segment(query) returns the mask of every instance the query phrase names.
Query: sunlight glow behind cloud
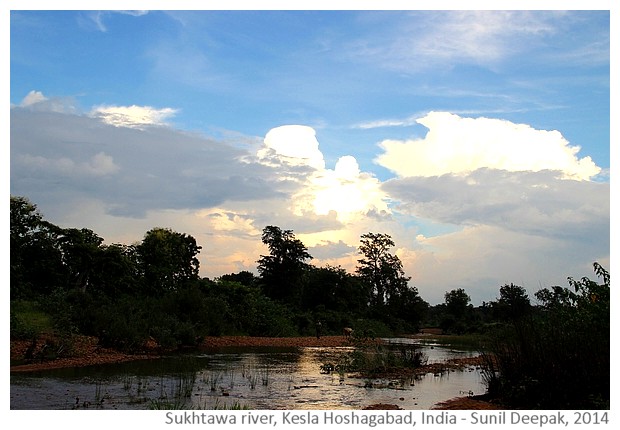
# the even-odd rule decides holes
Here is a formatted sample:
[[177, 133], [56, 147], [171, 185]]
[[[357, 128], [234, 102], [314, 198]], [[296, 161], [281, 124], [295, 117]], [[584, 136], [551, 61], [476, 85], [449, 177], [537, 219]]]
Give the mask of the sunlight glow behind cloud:
[[275, 152], [275, 157], [292, 166], [309, 166], [313, 168], [307, 175], [299, 177], [301, 189], [292, 197], [292, 211], [299, 216], [309, 213], [317, 215], [327, 215], [333, 211], [340, 222], [351, 221], [370, 212], [385, 215], [389, 213], [386, 194], [380, 189], [380, 181], [369, 173], [361, 172], [356, 159], [350, 155], [340, 157], [333, 170], [325, 168], [324, 158], [319, 146], [315, 130], [308, 126], [296, 125], [289, 125], [271, 129], [266, 135], [264, 141], [265, 146], [258, 151], [257, 157], [264, 162], [271, 152]]
[[120, 127], [127, 127], [140, 128], [146, 126], [159, 126], [166, 125], [165, 119], [174, 116], [177, 110], [170, 108], [157, 109], [149, 106], [106, 106], [102, 105], [94, 108], [90, 114], [93, 117], [99, 118], [108, 124]]

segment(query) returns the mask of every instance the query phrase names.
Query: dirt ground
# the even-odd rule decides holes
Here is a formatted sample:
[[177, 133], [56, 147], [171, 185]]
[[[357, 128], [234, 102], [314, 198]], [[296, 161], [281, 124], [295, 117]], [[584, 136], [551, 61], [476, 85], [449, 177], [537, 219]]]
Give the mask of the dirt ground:
[[[11, 357], [10, 372], [28, 372], [60, 368], [75, 367], [149, 359], [156, 359], [162, 352], [153, 341], [147, 344], [143, 353], [139, 354], [128, 354], [99, 346], [97, 337], [77, 336], [73, 341], [70, 356], [47, 360], [25, 359], [28, 351], [36, 357], [46, 343], [51, 344], [58, 344], [58, 340], [44, 337], [38, 340], [34, 349], [31, 341], [11, 341], [10, 353]], [[264, 346], [277, 347], [328, 347], [351, 346], [350, 340], [342, 336], [300, 337], [278, 338], [270, 337], [223, 336], [205, 338], [199, 348], [214, 349], [225, 347], [260, 347]], [[498, 405], [488, 401], [480, 397], [462, 397], [449, 400], [436, 405], [433, 409], [454, 410], [483, 409], [503, 409]], [[475, 357], [464, 359], [456, 360], [424, 366], [416, 371], [422, 373], [443, 371], [447, 369], [457, 369], [468, 366], [481, 364], [480, 359]], [[378, 404], [367, 408], [379, 410], [398, 409], [398, 405]]]

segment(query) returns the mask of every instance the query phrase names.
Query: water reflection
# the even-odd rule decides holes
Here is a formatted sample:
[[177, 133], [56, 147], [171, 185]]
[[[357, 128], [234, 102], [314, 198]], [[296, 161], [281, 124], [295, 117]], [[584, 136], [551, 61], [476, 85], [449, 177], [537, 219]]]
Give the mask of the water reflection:
[[[121, 409], [177, 408], [196, 409], [237, 408], [262, 409], [359, 409], [377, 403], [395, 404], [404, 409], [428, 409], [439, 402], [468, 393], [481, 394], [486, 390], [479, 371], [473, 367], [460, 371], [453, 371], [439, 375], [427, 374], [420, 379], [395, 381], [367, 380], [331, 373], [321, 373], [320, 364], [337, 362], [351, 348], [330, 348], [307, 347], [303, 348], [228, 348], [195, 355], [188, 354], [159, 359], [84, 368], [61, 369], [29, 374], [11, 374], [11, 409], [61, 409], [84, 408]], [[423, 346], [423, 350], [430, 363], [473, 354], [439, 346]]]

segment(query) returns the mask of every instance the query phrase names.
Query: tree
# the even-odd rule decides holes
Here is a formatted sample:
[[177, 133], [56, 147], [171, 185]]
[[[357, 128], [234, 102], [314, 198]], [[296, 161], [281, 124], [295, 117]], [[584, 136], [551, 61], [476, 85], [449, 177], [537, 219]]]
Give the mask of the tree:
[[446, 313], [441, 323], [441, 328], [445, 331], [460, 334], [464, 332], [466, 328], [466, 324], [471, 308], [469, 304], [471, 299], [462, 288], [458, 288], [445, 293], [445, 307]]
[[531, 308], [530, 300], [525, 289], [523, 287], [512, 284], [500, 287], [500, 299], [492, 304], [494, 315], [499, 319], [515, 321], [530, 313]]
[[39, 293], [46, 294], [63, 285], [64, 273], [60, 250], [58, 244], [58, 233], [60, 228], [44, 220], [36, 206], [24, 197], [10, 196], [10, 281], [11, 299], [24, 298], [30, 295]]
[[112, 298], [119, 296], [121, 294], [133, 294], [137, 292], [137, 288], [139, 284], [139, 277], [136, 246], [132, 245], [115, 244], [101, 246], [97, 262], [96, 269], [90, 278], [90, 291], [97, 294], [103, 294]]
[[11, 250], [18, 250], [20, 245], [27, 241], [29, 237], [43, 226], [43, 217], [39, 212], [35, 204], [31, 203], [27, 198], [18, 196], [10, 196], [10, 232]]
[[466, 293], [464, 289], [458, 288], [445, 293], [445, 300], [446, 308], [447, 312], [457, 318], [462, 318], [467, 312], [469, 303], [471, 299]]
[[144, 239], [136, 248], [139, 266], [144, 279], [146, 291], [156, 294], [167, 291], [175, 291], [187, 282], [198, 280], [199, 270], [199, 263], [197, 255], [200, 251], [201, 247], [196, 244], [196, 240], [190, 235], [178, 233], [166, 228], [154, 228], [146, 233]]
[[267, 297], [299, 306], [303, 292], [303, 277], [308, 267], [306, 260], [312, 259], [305, 245], [293, 235], [292, 230], [282, 230], [276, 226], [268, 226], [263, 229], [262, 241], [269, 249], [271, 255], [262, 255], [258, 262], [258, 270], [261, 277], [263, 289]]
[[81, 229], [71, 228], [60, 230], [58, 241], [62, 254], [63, 263], [66, 268], [67, 278], [67, 285], [80, 291], [85, 292], [92, 276], [98, 266], [102, 251], [100, 247], [104, 240], [91, 230], [84, 228]]
[[409, 289], [408, 284], [410, 277], [406, 277], [400, 259], [396, 256], [389, 253], [389, 249], [395, 245], [390, 236], [386, 234], [367, 233], [361, 236], [361, 244], [358, 251], [365, 257], [358, 260], [359, 265], [356, 269], [357, 274], [370, 286], [370, 302], [373, 306], [381, 308], [386, 305], [392, 304], [402, 296]]
[[237, 282], [243, 285], [247, 286], [251, 286], [255, 285], [257, 281], [256, 277], [253, 273], [244, 270], [237, 273], [226, 274], [219, 277], [219, 281], [233, 282]]
[[386, 234], [367, 233], [361, 236], [361, 243], [359, 250], [364, 258], [358, 260], [356, 271], [369, 292], [369, 301], [372, 310], [380, 318], [389, 324], [395, 331], [417, 331], [420, 321], [428, 306], [419, 296], [417, 289], [409, 285], [410, 277], [405, 276], [402, 263], [398, 257], [388, 252], [394, 245], [392, 238]]
[[350, 315], [363, 313], [367, 306], [367, 292], [364, 286], [356, 276], [350, 274], [340, 266], [336, 267], [328, 265], [325, 267], [313, 267], [308, 273], [308, 283], [304, 295], [304, 305], [306, 309], [313, 310], [319, 307], [329, 310], [341, 312], [345, 312]]
[[490, 348], [487, 362], [491, 365], [488, 379], [489, 393], [501, 398], [506, 405], [519, 409], [609, 409], [610, 387], [610, 275], [598, 263], [594, 263], [595, 274], [604, 281], [600, 283], [585, 277], [578, 280], [568, 277], [569, 287], [554, 286], [550, 289], [545, 288], [534, 294], [542, 304], [530, 318], [522, 318], [514, 323], [498, 326], [489, 341]]

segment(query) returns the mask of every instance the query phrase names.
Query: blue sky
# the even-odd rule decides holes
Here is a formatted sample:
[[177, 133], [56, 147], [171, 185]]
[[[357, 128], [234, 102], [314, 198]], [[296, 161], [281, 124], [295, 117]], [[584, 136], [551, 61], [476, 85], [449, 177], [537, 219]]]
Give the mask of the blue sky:
[[261, 229], [268, 224], [291, 230], [307, 245], [316, 265], [333, 264], [354, 270], [360, 235], [370, 231], [391, 234], [412, 285], [432, 304], [442, 302], [445, 291], [464, 287], [475, 304], [496, 298], [501, 285], [513, 282], [532, 292], [553, 285], [566, 285], [566, 276], [591, 276], [594, 260], [609, 268], [610, 242], [610, 11], [481, 11], [473, 10], [409, 11], [255, 10], [142, 12], [13, 10], [10, 14], [10, 194], [28, 196], [49, 220], [63, 226], [91, 228], [110, 243], [139, 241], [151, 227], [162, 226], [193, 235], [201, 246], [201, 274], [209, 277], [256, 268], [256, 260], [266, 251], [260, 242]]

